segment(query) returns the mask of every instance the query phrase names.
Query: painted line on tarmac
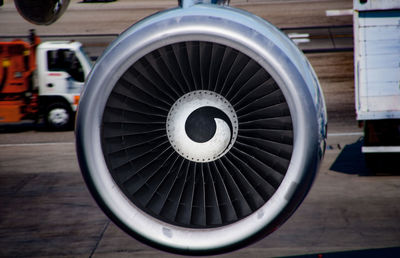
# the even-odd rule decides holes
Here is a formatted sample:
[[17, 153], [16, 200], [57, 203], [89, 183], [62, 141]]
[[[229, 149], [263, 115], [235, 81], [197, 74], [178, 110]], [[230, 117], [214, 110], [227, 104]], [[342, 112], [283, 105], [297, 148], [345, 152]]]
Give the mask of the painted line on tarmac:
[[334, 137], [349, 136], [362, 136], [365, 134], [362, 132], [346, 132], [342, 133], [328, 133], [328, 137]]
[[49, 143], [25, 143], [7, 144], [0, 144], [0, 147], [23, 147], [40, 146], [48, 146], [65, 145], [73, 145], [76, 143], [72, 142], [53, 142]]
[[352, 16], [353, 14], [353, 9], [345, 9], [341, 10], [326, 10], [326, 16], [330, 17], [331, 16]]

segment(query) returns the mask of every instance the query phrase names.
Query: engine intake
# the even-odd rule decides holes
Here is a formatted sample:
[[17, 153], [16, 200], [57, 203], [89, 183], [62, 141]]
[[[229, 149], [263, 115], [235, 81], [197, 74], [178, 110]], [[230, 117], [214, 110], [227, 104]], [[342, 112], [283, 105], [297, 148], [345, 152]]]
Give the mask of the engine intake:
[[76, 127], [77, 152], [83, 175], [89, 188], [99, 205], [114, 222], [134, 237], [157, 248], [182, 254], [214, 254], [234, 250], [249, 244], [273, 231], [291, 215], [301, 202], [310, 188], [325, 149], [326, 127], [326, 116], [324, 100], [315, 73], [304, 56], [285, 35], [268, 22], [245, 11], [221, 5], [187, 4], [182, 7], [169, 10], [151, 16], [132, 26], [113, 42], [98, 61], [86, 83], [79, 108]]
[[18, 11], [23, 18], [32, 23], [39, 25], [49, 25], [53, 23], [61, 17], [66, 10], [69, 4], [70, 0], [14, 0], [15, 5]]

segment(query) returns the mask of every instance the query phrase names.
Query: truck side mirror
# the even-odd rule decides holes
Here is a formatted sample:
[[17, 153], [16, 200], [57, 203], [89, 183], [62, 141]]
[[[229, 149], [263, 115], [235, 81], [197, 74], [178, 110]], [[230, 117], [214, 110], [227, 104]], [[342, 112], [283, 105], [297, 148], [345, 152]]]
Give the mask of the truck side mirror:
[[42, 25], [49, 25], [53, 23], [60, 18], [67, 8], [69, 4], [70, 0], [41, 0], [37, 1], [29, 0], [15, 0], [15, 5], [19, 13], [23, 17], [28, 21], [35, 24]]

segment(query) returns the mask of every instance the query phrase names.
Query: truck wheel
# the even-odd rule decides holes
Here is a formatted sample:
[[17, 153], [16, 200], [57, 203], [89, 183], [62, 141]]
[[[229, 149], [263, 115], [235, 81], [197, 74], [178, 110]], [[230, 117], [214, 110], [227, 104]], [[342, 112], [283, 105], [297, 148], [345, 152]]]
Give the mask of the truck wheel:
[[45, 117], [45, 121], [48, 128], [52, 130], [66, 130], [71, 128], [72, 124], [72, 113], [67, 105], [63, 103], [54, 103], [50, 105], [49, 105], [46, 111]]

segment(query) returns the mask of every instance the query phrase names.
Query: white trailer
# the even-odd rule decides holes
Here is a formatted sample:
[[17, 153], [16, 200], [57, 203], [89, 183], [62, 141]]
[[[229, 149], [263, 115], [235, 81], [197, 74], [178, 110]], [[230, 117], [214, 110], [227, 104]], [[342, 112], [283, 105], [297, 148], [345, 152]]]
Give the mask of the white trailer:
[[400, 153], [400, 0], [354, 0], [354, 53], [355, 75], [355, 90], [357, 119], [364, 123], [364, 145], [362, 150], [366, 157], [375, 155], [375, 153]]

